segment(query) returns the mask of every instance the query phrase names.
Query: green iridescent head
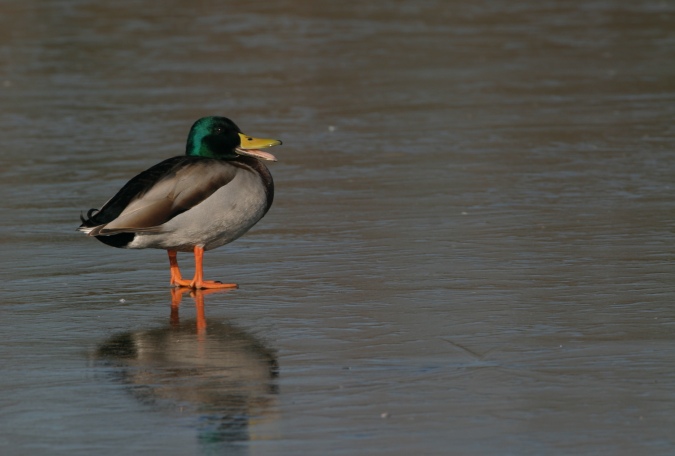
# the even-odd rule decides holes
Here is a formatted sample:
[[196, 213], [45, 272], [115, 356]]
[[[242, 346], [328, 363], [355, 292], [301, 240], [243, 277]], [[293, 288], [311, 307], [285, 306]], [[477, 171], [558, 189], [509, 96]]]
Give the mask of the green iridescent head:
[[274, 156], [259, 149], [282, 144], [280, 140], [254, 138], [250, 136], [243, 134], [236, 124], [226, 117], [211, 116], [201, 118], [194, 123], [188, 136], [186, 147], [186, 155], [221, 159], [226, 160], [233, 160], [242, 155], [246, 155], [265, 160], [276, 161]]

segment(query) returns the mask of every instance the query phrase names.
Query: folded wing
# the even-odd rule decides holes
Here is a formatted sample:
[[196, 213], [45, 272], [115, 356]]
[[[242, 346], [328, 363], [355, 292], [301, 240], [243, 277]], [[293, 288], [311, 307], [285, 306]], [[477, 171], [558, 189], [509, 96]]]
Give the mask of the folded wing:
[[79, 229], [91, 236], [107, 236], [123, 233], [160, 232], [164, 223], [202, 202], [220, 188], [233, 180], [238, 168], [226, 162], [213, 159], [198, 157], [179, 156], [163, 161], [133, 178], [97, 212], [85, 219]]

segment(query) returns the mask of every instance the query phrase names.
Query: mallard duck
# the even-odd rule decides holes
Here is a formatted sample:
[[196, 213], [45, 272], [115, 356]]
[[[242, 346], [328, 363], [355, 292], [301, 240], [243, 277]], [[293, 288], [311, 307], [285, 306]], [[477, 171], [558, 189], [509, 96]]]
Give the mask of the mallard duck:
[[[188, 135], [185, 155], [167, 159], [132, 178], [100, 209], [92, 209], [80, 216], [82, 223], [78, 230], [110, 246], [135, 249], [154, 248], [167, 250], [170, 264], [170, 282], [172, 286], [199, 289], [236, 288], [236, 284], [203, 280], [203, 252], [229, 243], [243, 235], [266, 214], [273, 202], [274, 190], [273, 179], [268, 169], [260, 160], [277, 161], [274, 156], [259, 149], [282, 144], [279, 140], [254, 138], [244, 134], [234, 122], [224, 117], [204, 117], [194, 123]], [[182, 278], [177, 261], [178, 251], [195, 253], [195, 274], [192, 280]]]

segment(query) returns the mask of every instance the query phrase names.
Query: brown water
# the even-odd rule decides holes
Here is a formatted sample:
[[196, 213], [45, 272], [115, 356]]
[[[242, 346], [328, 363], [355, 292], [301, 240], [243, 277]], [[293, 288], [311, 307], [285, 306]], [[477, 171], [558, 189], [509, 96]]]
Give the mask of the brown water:
[[[367, 454], [652, 454], [675, 454], [675, 233], [675, 7], [672, 2], [564, 1], [476, 2], [405, 0], [385, 2], [280, 1], [276, 2], [102, 2], [98, 1], [0, 2], [0, 255], [2, 279], [0, 366], [0, 452], [4, 455]], [[187, 129], [196, 118], [214, 114], [232, 117], [246, 133], [283, 139], [271, 169], [278, 189], [272, 211], [243, 239], [206, 255], [208, 278], [239, 282], [240, 290], [184, 298], [179, 310], [168, 286], [168, 264], [165, 252], [114, 250], [75, 232], [79, 211], [100, 205], [134, 174], [183, 150]]]

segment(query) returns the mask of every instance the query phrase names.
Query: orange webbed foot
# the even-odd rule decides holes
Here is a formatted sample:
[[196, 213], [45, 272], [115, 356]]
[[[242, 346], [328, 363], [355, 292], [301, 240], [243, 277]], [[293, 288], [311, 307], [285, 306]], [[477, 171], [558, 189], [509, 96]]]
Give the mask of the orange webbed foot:
[[177, 259], [177, 252], [170, 250], [168, 252], [170, 263], [170, 285], [173, 287], [180, 287], [189, 288], [195, 290], [220, 290], [238, 288], [238, 284], [228, 283], [224, 283], [217, 281], [209, 281], [203, 280], [203, 255], [204, 251], [202, 247], [194, 247], [195, 265], [195, 277], [191, 280], [183, 279], [178, 266]]
[[210, 289], [214, 290], [223, 289], [229, 289], [238, 288], [238, 285], [233, 283], [224, 283], [217, 281], [205, 281], [197, 282], [193, 281], [190, 285], [193, 289], [205, 289], [209, 290]]

